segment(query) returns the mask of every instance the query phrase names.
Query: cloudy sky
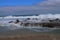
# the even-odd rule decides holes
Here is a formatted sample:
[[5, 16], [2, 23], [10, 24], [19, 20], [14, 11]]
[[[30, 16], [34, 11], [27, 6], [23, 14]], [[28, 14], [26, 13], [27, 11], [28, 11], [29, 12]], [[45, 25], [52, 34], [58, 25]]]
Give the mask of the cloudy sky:
[[59, 14], [60, 12], [60, 0], [0, 0], [0, 16], [3, 15], [28, 15], [41, 14], [48, 14], [46, 13]]

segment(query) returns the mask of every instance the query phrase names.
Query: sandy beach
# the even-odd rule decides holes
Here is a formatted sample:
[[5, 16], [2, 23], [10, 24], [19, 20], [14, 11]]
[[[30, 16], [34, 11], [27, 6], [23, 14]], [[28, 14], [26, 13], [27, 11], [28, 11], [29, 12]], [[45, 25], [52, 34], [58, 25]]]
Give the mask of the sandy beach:
[[27, 34], [25, 35], [21, 35], [9, 36], [0, 36], [0, 40], [60, 40], [60, 36], [59, 35], [51, 34]]

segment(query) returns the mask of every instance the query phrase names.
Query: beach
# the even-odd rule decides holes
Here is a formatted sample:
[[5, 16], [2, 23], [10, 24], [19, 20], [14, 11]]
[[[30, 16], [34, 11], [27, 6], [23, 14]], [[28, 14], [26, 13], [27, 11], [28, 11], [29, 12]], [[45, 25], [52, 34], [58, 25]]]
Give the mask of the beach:
[[49, 34], [25, 34], [27, 35], [22, 35], [10, 36], [2, 36], [1, 35], [0, 40], [60, 40], [60, 36], [59, 35]]
[[60, 30], [59, 32], [60, 28], [59, 30], [55, 30], [50, 32], [35, 32], [28, 30], [17, 30], [11, 31], [4, 33], [0, 34], [0, 40], [60, 40]]

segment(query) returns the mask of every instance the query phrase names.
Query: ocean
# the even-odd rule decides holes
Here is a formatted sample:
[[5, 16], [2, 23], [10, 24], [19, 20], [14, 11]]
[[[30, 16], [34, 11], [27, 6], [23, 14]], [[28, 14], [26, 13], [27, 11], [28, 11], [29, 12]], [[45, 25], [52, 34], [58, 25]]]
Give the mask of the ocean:
[[[18, 25], [20, 24], [15, 25], [14, 23], [12, 24], [9, 23], [9, 21], [16, 21], [16, 19], [18, 19], [22, 21], [26, 19], [27, 18], [37, 18], [44, 19], [48, 20], [45, 18], [52, 18], [52, 19], [55, 18], [60, 18], [60, 15], [59, 17], [60, 14], [45, 14], [43, 15], [25, 15], [19, 16], [21, 15], [16, 15], [10, 16], [12, 15], [6, 16], [1, 16], [0, 19], [0, 35], [8, 35], [12, 34], [10, 35], [17, 34], [22, 34], [26, 33], [24, 34], [29, 33], [44, 33], [44, 32], [48, 33], [46, 32], [51, 33], [58, 33], [56, 32], [60, 33], [60, 31], [57, 30], [60, 30], [60, 29], [54, 28], [42, 27], [43, 26], [39, 27], [33, 27], [31, 26], [27, 27]], [[55, 17], [53, 17], [53, 16], [54, 16]]]

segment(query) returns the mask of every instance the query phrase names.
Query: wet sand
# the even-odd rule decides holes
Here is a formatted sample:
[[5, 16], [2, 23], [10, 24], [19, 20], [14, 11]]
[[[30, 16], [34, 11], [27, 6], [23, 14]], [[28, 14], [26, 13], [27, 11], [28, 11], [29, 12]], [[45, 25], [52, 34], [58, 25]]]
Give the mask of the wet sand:
[[32, 31], [25, 29], [17, 29], [19, 30], [15, 30], [11, 31], [12, 30], [2, 33], [0, 33], [0, 40], [60, 40], [60, 29], [49, 32], [38, 32]]
[[60, 36], [59, 35], [51, 34], [27, 34], [25, 35], [21, 35], [9, 36], [0, 36], [0, 40], [60, 40]]

